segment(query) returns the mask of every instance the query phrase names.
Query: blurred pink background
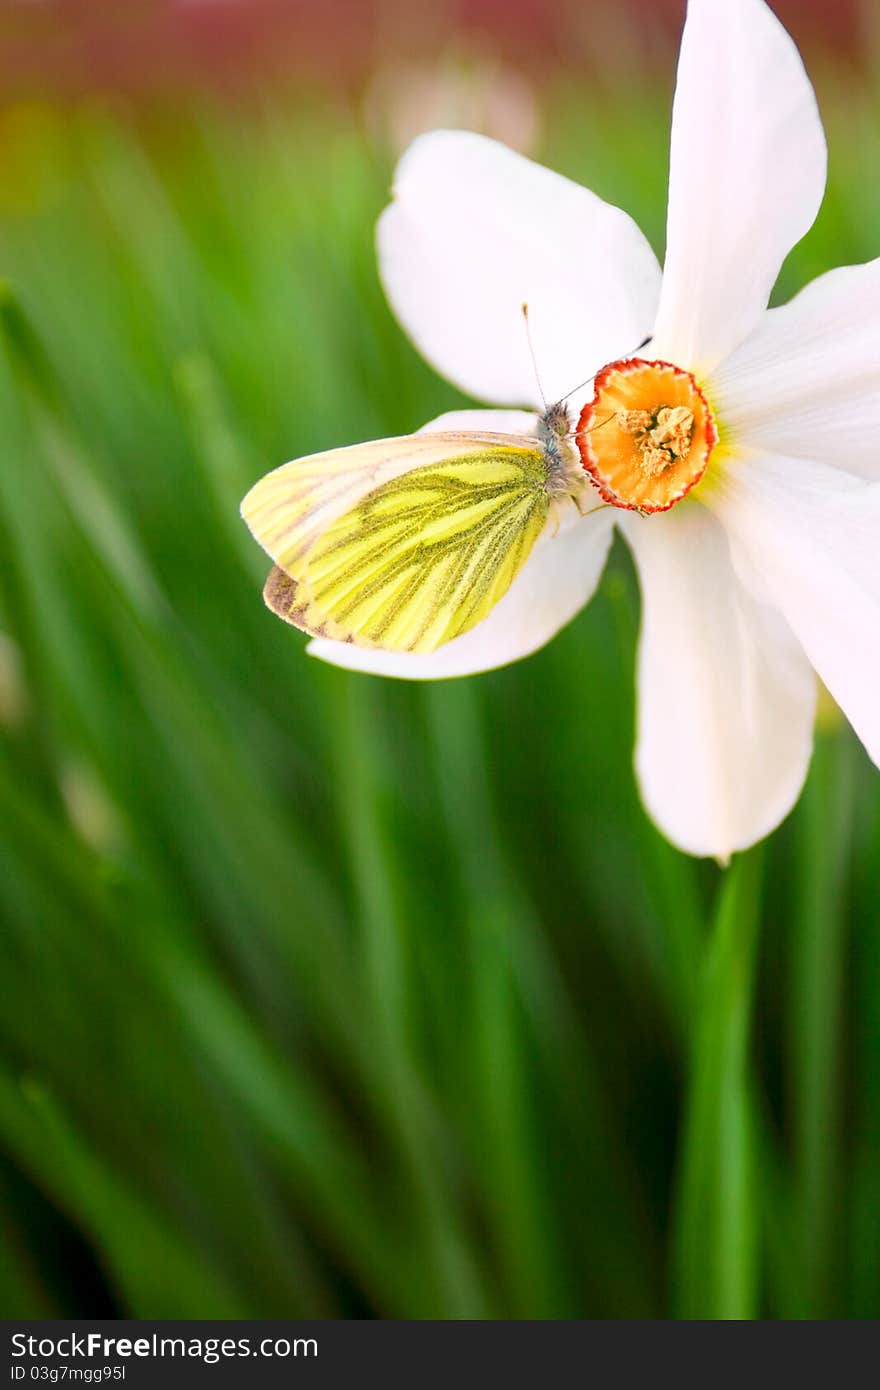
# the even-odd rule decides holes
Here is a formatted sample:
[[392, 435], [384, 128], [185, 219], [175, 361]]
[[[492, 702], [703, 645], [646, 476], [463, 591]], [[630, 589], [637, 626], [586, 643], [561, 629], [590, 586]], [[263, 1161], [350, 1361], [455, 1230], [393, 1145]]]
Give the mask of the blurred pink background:
[[[581, 68], [593, 75], [603, 67], [618, 76], [623, 65], [621, 36], [625, 34], [626, 63], [640, 70], [662, 57], [675, 45], [684, 13], [684, 0], [453, 0], [414, 5], [404, 0], [0, 0], [0, 100], [39, 94], [66, 96], [101, 89], [148, 95], [205, 85], [232, 93], [300, 82], [356, 92], [375, 68], [398, 61], [473, 54], [517, 66], [533, 80], [552, 80], [554, 74]], [[775, 7], [809, 60], [831, 54], [861, 65], [875, 48], [877, 0], [775, 0]]]

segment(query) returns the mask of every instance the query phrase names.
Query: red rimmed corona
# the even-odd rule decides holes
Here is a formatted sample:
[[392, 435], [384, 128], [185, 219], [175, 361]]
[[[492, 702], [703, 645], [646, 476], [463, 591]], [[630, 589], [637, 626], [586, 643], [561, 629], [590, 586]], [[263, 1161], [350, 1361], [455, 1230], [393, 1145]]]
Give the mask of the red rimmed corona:
[[593, 400], [582, 409], [577, 430], [577, 441], [583, 465], [604, 499], [613, 506], [645, 513], [664, 512], [680, 501], [702, 478], [719, 435], [710, 406], [692, 374], [667, 362], [632, 358], [608, 364], [595, 378]]

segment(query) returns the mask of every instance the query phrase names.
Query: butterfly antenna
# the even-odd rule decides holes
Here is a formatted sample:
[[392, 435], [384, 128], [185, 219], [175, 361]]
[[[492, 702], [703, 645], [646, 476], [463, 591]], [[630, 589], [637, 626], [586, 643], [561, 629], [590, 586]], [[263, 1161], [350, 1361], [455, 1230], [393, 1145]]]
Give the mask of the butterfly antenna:
[[577, 439], [593, 432], [603, 427], [612, 421], [615, 417], [617, 412], [613, 412], [598, 423], [585, 430], [573, 432], [569, 437]]
[[529, 314], [528, 304], [524, 302], [521, 306], [529, 352], [539, 392], [545, 413], [547, 409], [547, 403], [541, 382], [530, 329]]
[[[562, 397], [562, 401], [566, 401], [575, 392], [579, 390], [593, 379], [596, 373], [594, 373], [573, 388]], [[650, 341], [652, 335], [648, 335], [640, 344], [624, 356], [630, 358], [636, 355]]]

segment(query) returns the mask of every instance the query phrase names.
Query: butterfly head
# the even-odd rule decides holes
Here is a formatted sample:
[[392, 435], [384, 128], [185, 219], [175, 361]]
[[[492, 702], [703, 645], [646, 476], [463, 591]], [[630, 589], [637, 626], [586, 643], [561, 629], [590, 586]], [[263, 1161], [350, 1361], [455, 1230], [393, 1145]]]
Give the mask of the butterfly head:
[[572, 422], [570, 412], [562, 400], [547, 407], [540, 416], [539, 427], [539, 433], [543, 440], [550, 438], [562, 441], [572, 434]]

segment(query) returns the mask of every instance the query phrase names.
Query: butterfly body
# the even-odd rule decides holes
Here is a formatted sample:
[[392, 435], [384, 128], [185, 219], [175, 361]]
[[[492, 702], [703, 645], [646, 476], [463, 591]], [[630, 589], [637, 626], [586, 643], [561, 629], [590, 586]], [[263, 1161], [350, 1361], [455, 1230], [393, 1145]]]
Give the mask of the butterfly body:
[[572, 423], [569, 411], [563, 402], [558, 402], [546, 408], [538, 419], [537, 438], [547, 464], [548, 473], [546, 486], [549, 494], [556, 497], [570, 495], [575, 498], [584, 485], [584, 471], [577, 451], [571, 442], [572, 434]]

